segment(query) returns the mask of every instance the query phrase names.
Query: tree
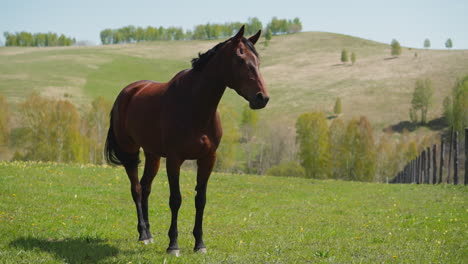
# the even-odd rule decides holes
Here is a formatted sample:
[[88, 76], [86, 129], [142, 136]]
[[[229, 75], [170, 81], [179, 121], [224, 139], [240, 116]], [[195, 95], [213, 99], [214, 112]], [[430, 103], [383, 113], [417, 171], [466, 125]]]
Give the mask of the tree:
[[219, 111], [220, 111], [221, 121], [223, 125], [223, 136], [222, 141], [217, 151], [216, 166], [216, 170], [219, 171], [232, 172], [234, 169], [235, 171], [237, 148], [240, 136], [238, 130], [237, 125], [233, 120], [238, 120], [236, 114], [233, 110], [223, 106], [220, 106]]
[[401, 55], [402, 50], [400, 45], [398, 41], [395, 39], [393, 39], [391, 43], [391, 55], [393, 56], [397, 56]]
[[428, 49], [429, 47], [430, 49], [431, 44], [429, 39], [426, 38], [424, 41], [424, 48]]
[[246, 29], [245, 34], [247, 35], [251, 35], [256, 33], [263, 28], [262, 22], [256, 17], [250, 17], [252, 18], [248, 18], [248, 21], [246, 25]]
[[342, 107], [341, 98], [338, 97], [335, 102], [334, 109], [334, 114], [338, 115], [342, 113]]
[[10, 113], [8, 104], [5, 99], [1, 94], [0, 96], [0, 148], [8, 144], [10, 131]]
[[345, 145], [345, 132], [346, 128], [344, 122], [339, 118], [335, 118], [332, 122], [329, 128], [329, 138], [331, 165], [331, 174], [334, 179], [343, 179], [346, 174], [344, 160], [343, 158]]
[[461, 138], [463, 138], [464, 132], [464, 128], [468, 127], [468, 74], [463, 79], [459, 79], [452, 90], [452, 95], [444, 100], [444, 115], [447, 122], [454, 130], [460, 133]]
[[352, 51], [351, 57], [351, 61], [352, 65], [354, 65], [356, 61], [356, 54], [353, 52]]
[[303, 114], [297, 119], [296, 126], [296, 140], [299, 145], [299, 154], [300, 162], [306, 173], [306, 178], [320, 178], [324, 179], [328, 178], [330, 174], [329, 139], [327, 122], [323, 113], [316, 112], [312, 113]]
[[347, 49], [343, 49], [341, 53], [341, 62], [345, 63], [349, 61], [348, 54], [346, 50]]
[[[431, 104], [433, 93], [433, 89], [431, 81], [428, 78], [423, 80], [417, 80], [413, 94], [412, 101], [411, 101], [413, 113], [410, 112], [410, 117], [417, 115], [417, 111], [421, 110], [421, 121], [423, 124], [427, 122], [427, 113], [429, 108]], [[414, 120], [418, 119], [416, 117]]]
[[265, 36], [265, 46], [268, 46], [270, 41], [272, 38], [272, 32], [270, 28], [267, 28]]
[[107, 135], [107, 129], [109, 126], [109, 118], [108, 118], [111, 108], [111, 104], [107, 100], [102, 97], [98, 97], [91, 102], [91, 107], [88, 112], [85, 116], [84, 121], [82, 125], [84, 133], [90, 144], [89, 149], [89, 153], [88, 158], [91, 163], [98, 164], [104, 164], [105, 160], [103, 149], [104, 149], [105, 140]]
[[370, 124], [366, 117], [362, 117], [358, 120], [354, 119], [349, 122], [346, 131], [344, 148], [343, 161], [347, 175], [344, 175], [345, 179], [357, 181], [369, 181], [373, 180], [375, 172], [375, 150], [373, 132]]
[[445, 43], [446, 48], [451, 49], [453, 47], [453, 43], [451, 39], [452, 38], [448, 38], [446, 42]]
[[251, 110], [249, 106], [246, 104], [243, 109], [242, 113], [240, 126], [241, 132], [241, 139], [242, 147], [245, 152], [246, 156], [246, 163], [245, 165], [246, 173], [257, 173], [252, 170], [252, 162], [254, 158], [254, 152], [256, 145], [252, 142], [252, 138], [258, 121], [258, 112]]

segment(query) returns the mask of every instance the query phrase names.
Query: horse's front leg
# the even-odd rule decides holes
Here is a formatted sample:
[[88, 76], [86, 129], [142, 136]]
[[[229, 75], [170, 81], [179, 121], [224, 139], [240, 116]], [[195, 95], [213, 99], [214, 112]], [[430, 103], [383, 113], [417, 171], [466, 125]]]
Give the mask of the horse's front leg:
[[203, 217], [206, 200], [207, 183], [213, 168], [216, 158], [216, 153], [209, 156], [202, 159], [197, 160], [198, 169], [197, 172], [197, 182], [196, 189], [197, 193], [195, 199], [196, 214], [195, 223], [193, 231], [193, 234], [195, 238], [195, 245], [194, 250], [195, 252], [206, 253], [207, 251], [203, 241]]
[[170, 190], [170, 196], [169, 203], [171, 210], [172, 216], [170, 228], [168, 234], [170, 241], [167, 253], [177, 256], [181, 255], [177, 241], [178, 235], [177, 221], [178, 217], [178, 212], [182, 202], [182, 197], [181, 197], [179, 181], [180, 167], [183, 161], [177, 158], [170, 158], [168, 157], [166, 161], [167, 174]]

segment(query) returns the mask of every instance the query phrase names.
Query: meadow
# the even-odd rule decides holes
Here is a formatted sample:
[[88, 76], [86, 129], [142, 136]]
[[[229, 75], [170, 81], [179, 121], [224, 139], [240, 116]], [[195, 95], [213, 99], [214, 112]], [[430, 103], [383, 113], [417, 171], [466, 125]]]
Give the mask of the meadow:
[[[343, 118], [349, 119], [366, 114], [376, 130], [410, 119], [408, 113], [411, 103], [411, 96], [417, 79], [428, 78], [432, 80], [435, 90], [433, 105], [429, 111], [428, 120], [439, 118], [442, 112], [442, 101], [450, 92], [456, 80], [468, 74], [468, 50], [439, 50], [404, 48], [402, 54], [397, 58], [390, 56], [390, 45], [345, 35], [322, 32], [305, 32], [272, 37], [269, 46], [265, 46], [263, 37], [256, 46], [261, 58], [261, 70], [271, 96], [267, 111], [259, 111], [261, 122], [266, 123], [281, 121], [284, 126], [292, 127], [300, 114], [312, 111], [324, 111], [331, 114], [336, 97], [341, 97], [343, 102]], [[25, 47], [0, 47], [0, 91], [11, 103], [20, 102], [34, 90], [45, 96], [70, 100], [79, 105], [83, 105], [98, 96], [103, 96], [112, 102], [121, 89], [129, 83], [143, 79], [166, 82], [182, 69], [190, 68], [190, 60], [200, 52], [205, 52], [222, 40], [204, 41], [159, 41], [130, 44], [83, 47], [49, 47], [45, 48]], [[240, 113], [246, 102], [229, 88], [220, 104]], [[349, 53], [354, 52], [358, 57], [355, 65], [340, 63], [341, 49], [347, 49]], [[423, 129], [424, 134], [430, 132]]]
[[150, 218], [155, 244], [145, 245], [137, 242], [136, 215], [130, 192], [129, 183], [123, 169], [100, 166], [26, 162], [0, 162], [0, 263], [465, 263], [468, 258], [468, 194], [466, 186], [440, 185], [397, 185], [245, 175], [213, 174], [208, 187], [207, 206], [205, 212], [205, 240], [209, 253], [205, 255], [193, 253], [193, 236], [195, 172], [182, 171], [181, 186], [183, 201], [179, 217], [179, 243], [182, 255], [178, 258], [166, 255], [165, 250], [168, 243], [167, 232], [170, 220], [168, 185], [165, 171], [161, 170], [155, 180], [150, 198]]

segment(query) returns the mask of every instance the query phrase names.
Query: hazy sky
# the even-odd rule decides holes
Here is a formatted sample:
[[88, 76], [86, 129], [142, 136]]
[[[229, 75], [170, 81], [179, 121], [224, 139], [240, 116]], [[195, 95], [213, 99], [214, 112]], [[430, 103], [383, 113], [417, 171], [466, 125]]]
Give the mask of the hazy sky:
[[[339, 1], [335, 0], [285, 0], [281, 1], [263, 0], [233, 0], [229, 1], [213, 0], [168, 0], [164, 1], [154, 0], [72, 0], [0, 0], [2, 11], [0, 17], [0, 32], [15, 32], [24, 30], [30, 32], [46, 32], [50, 31], [99, 44], [99, 32], [106, 28], [116, 28], [128, 25], [143, 26], [179, 26], [190, 30], [197, 24], [247, 21], [248, 17], [258, 17], [264, 25], [274, 16], [291, 19], [298, 16], [303, 24], [303, 31], [321, 31], [345, 34], [387, 43], [395, 38], [404, 46], [422, 48], [425, 37], [431, 40], [431, 48], [443, 48], [447, 38], [452, 38], [455, 49], [468, 49], [468, 0], [462, 0], [348, 0]], [[0, 40], [4, 44], [3, 33]]]

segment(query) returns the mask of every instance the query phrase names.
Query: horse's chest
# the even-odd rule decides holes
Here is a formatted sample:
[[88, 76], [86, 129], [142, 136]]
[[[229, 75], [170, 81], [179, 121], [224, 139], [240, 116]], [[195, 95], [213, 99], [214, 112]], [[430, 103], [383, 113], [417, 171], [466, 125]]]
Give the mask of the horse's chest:
[[177, 145], [180, 153], [188, 159], [197, 159], [215, 151], [217, 146], [216, 142], [212, 138], [206, 134], [195, 134], [187, 137], [183, 140], [179, 141]]

